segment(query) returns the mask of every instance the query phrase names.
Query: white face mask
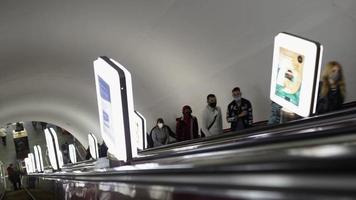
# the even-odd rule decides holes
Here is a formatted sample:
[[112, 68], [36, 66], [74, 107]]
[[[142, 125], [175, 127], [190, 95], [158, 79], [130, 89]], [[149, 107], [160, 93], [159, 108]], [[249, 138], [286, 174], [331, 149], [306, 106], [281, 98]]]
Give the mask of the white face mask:
[[156, 125], [160, 128], [162, 128], [163, 127], [163, 123], [159, 123]]
[[340, 77], [340, 74], [338, 73], [334, 73], [330, 75], [329, 78], [330, 79], [334, 81], [335, 82], [339, 81]]
[[241, 96], [236, 96], [238, 97], [234, 97], [234, 100], [238, 102], [241, 101]]

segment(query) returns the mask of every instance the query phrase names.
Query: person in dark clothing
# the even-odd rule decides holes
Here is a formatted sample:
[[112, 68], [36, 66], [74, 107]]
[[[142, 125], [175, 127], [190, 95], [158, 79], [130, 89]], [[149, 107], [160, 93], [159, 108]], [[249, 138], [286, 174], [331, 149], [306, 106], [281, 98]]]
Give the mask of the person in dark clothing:
[[108, 148], [105, 143], [104, 140], [103, 142], [99, 147], [99, 157], [107, 157], [107, 154]]
[[272, 102], [271, 105], [271, 113], [270, 117], [268, 121], [268, 125], [273, 125], [282, 123], [281, 122], [282, 106], [281, 106], [278, 104], [274, 102]]
[[45, 122], [40, 122], [41, 128], [42, 130], [46, 129], [47, 123]]
[[335, 61], [331, 61], [324, 67], [321, 78], [321, 81], [319, 85], [319, 92], [316, 113], [321, 114], [341, 109], [345, 99], [346, 94], [345, 83], [341, 65]]
[[88, 145], [88, 148], [86, 150], [86, 154], [85, 158], [86, 160], [90, 160], [92, 157], [91, 153], [90, 152], [90, 148]]
[[151, 148], [155, 145], [153, 145], [153, 141], [152, 138], [151, 133], [147, 133], [147, 148]]
[[151, 130], [150, 134], [152, 138], [153, 143], [153, 147], [156, 147], [171, 143], [174, 141], [175, 141], [175, 135], [169, 126], [165, 125], [163, 119], [161, 118], [160, 117], [157, 121], [156, 126]]
[[14, 190], [18, 190], [17, 186], [15, 182], [15, 173], [13, 168], [13, 164], [9, 164], [9, 166], [7, 168], [7, 172], [9, 181], [13, 184]]
[[19, 190], [20, 188], [21, 190], [21, 174], [19, 170], [17, 169], [15, 169], [14, 172], [14, 178], [15, 184]]
[[25, 130], [24, 129], [24, 127], [22, 123], [18, 122], [17, 122], [15, 126], [15, 131], [17, 132]]
[[235, 87], [232, 91], [232, 97], [235, 99], [228, 105], [227, 112], [227, 117], [226, 117], [228, 122], [231, 123], [231, 131], [241, 130], [252, 126], [253, 121], [252, 106], [249, 100], [246, 99], [241, 97], [243, 95], [242, 94], [239, 87]]
[[197, 138], [199, 138], [199, 135], [198, 130], [199, 130], [198, 126], [198, 122], [196, 117], [192, 115], [192, 110], [190, 106], [186, 105], [187, 106], [184, 106], [182, 110], [183, 116], [179, 118], [176, 119], [177, 123], [176, 124], [176, 129], [177, 141], [182, 141], [189, 140]]
[[21, 188], [21, 184], [20, 175], [19, 171], [15, 169], [14, 168], [13, 164], [12, 163], [10, 164], [9, 165], [7, 169], [8, 177], [9, 181], [13, 184], [14, 190], [17, 190]]
[[61, 145], [61, 149], [63, 156], [63, 162], [64, 164], [68, 164], [70, 161], [69, 150], [69, 146], [68, 142], [65, 142], [65, 143]]

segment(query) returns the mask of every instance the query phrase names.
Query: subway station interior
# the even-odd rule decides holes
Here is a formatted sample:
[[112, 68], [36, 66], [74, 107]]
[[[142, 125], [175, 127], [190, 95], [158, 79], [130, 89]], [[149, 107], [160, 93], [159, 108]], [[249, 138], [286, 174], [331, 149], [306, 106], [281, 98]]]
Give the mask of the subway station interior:
[[304, 199], [324, 200], [333, 199], [356, 199], [356, 103], [356, 12], [356, 1], [352, 0], [96, 0], [59, 1], [37, 0], [26, 1], [0, 0], [0, 200], [63, 200], [113, 200], [119, 199], [180, 200], [208, 200], [259, 199], [263, 200]]

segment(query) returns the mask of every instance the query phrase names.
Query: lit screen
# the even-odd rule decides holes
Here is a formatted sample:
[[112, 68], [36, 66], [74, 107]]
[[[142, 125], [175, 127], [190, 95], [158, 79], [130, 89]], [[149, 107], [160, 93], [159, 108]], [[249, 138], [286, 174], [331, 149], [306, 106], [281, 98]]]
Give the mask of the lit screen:
[[30, 159], [30, 157], [29, 159], [28, 157], [24, 159], [25, 163], [26, 170], [28, 174], [33, 173], [32, 166]]
[[[94, 68], [99, 117], [100, 123], [101, 135], [107, 146], [109, 152], [115, 156], [118, 160], [127, 161], [127, 155], [131, 156], [126, 149], [130, 144], [133, 158], [137, 155], [137, 150], [138, 146], [137, 142], [125, 143], [129, 141], [137, 141], [137, 137], [135, 129], [135, 118], [132, 90], [131, 74], [120, 64], [114, 60], [104, 57], [100, 57], [94, 61]], [[129, 130], [128, 134], [130, 138], [126, 138], [125, 133], [125, 127]], [[120, 81], [125, 80], [125, 84], [126, 88], [122, 87]], [[124, 111], [127, 110], [127, 117], [124, 117]], [[127, 101], [127, 104], [123, 103]]]
[[28, 156], [28, 157], [30, 160], [32, 172], [36, 172], [36, 165], [34, 155], [33, 153], [29, 153]]
[[42, 173], [44, 170], [43, 159], [42, 155], [42, 151], [40, 145], [37, 145], [38, 154], [39, 156], [40, 166]]
[[54, 143], [53, 142], [52, 136], [48, 129], [45, 129], [45, 135], [46, 141], [50, 163], [53, 169], [56, 170], [58, 169], [57, 163], [55, 155]]
[[135, 111], [136, 116], [135, 117], [135, 127], [136, 139], [135, 141], [137, 144], [138, 149], [142, 149], [140, 150], [147, 148], [147, 144], [144, 142], [147, 141], [146, 136], [147, 138], [146, 129], [146, 120], [140, 112]]
[[305, 117], [309, 116], [315, 109], [319, 78], [321, 58], [323, 47], [318, 43], [295, 36], [285, 33], [280, 33], [275, 37], [274, 48], [272, 71], [270, 96], [271, 100], [282, 106], [286, 110], [293, 112], [301, 116]]
[[34, 154], [35, 158], [36, 166], [37, 171], [40, 172], [42, 171], [40, 161], [39, 153], [37, 147], [37, 145], [35, 145], [34, 148]]
[[98, 148], [97, 141], [96, 137], [92, 134], [88, 134], [89, 150], [91, 155], [93, 159], [98, 159], [99, 155], [98, 157]]
[[73, 144], [70, 144], [69, 147], [69, 154], [71, 162], [72, 164], [73, 162], [73, 164], [77, 162], [76, 150]]

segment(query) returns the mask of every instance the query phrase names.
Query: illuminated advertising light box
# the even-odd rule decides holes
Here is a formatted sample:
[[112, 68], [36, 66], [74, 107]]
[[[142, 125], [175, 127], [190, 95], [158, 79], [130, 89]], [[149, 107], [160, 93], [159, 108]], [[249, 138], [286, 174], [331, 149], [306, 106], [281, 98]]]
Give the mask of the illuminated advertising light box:
[[110, 153], [114, 155], [117, 159], [125, 162], [132, 159], [132, 157], [137, 155], [137, 143], [130, 143], [135, 139], [134, 126], [134, 119], [135, 115], [134, 110], [134, 104], [133, 99], [131, 74], [127, 69], [117, 62], [106, 57], [100, 57], [94, 61], [94, 70], [96, 86], [97, 98], [100, 123], [101, 133], [102, 137], [106, 144]]
[[33, 173], [36, 172], [36, 164], [35, 160], [34, 155], [33, 153], [29, 153], [28, 155], [28, 159], [29, 158], [31, 162], [30, 161], [31, 165], [31, 168]]
[[46, 142], [50, 163], [53, 169], [56, 170], [58, 169], [57, 160], [54, 146], [54, 142], [51, 134], [48, 129], [45, 129], [45, 136]]
[[48, 151], [48, 153], [51, 165], [54, 170], [59, 170], [63, 165], [63, 160], [61, 152], [59, 149], [58, 144], [58, 140], [56, 132], [51, 128], [49, 129], [45, 129], [45, 135]]
[[91, 132], [89, 135], [88, 133], [88, 137], [89, 149], [90, 153], [93, 159], [97, 159], [99, 158], [98, 147], [97, 139]]
[[63, 166], [63, 156], [59, 146], [58, 139], [56, 131], [52, 128], [50, 128], [50, 131], [54, 139], [54, 142], [58, 158], [59, 168], [62, 168]]
[[323, 48], [319, 43], [286, 33], [279, 33], [275, 38], [274, 45], [272, 72], [270, 94], [270, 99], [284, 108], [301, 116], [306, 117], [310, 116], [313, 113], [315, 113], [318, 93], [319, 78], [321, 61], [322, 58]]
[[146, 120], [143, 116], [142, 114], [137, 111], [135, 111], [136, 117], [136, 121], [135, 125], [136, 129], [136, 141], [138, 148], [138, 149], [142, 150], [147, 148], [147, 143], [146, 124]]
[[39, 155], [37, 147], [37, 145], [35, 145], [34, 148], [34, 155], [36, 164], [36, 168], [37, 172], [41, 172], [42, 171], [40, 161]]
[[27, 174], [33, 173], [32, 166], [32, 162], [31, 164], [30, 157], [29, 159], [28, 157], [24, 159], [25, 163], [25, 167], [26, 167]]
[[40, 145], [39, 145], [34, 146], [38, 148], [37, 149], [39, 160], [40, 168], [41, 170], [39, 171], [43, 172], [44, 170], [43, 159], [42, 155], [42, 151]]
[[70, 144], [69, 147], [69, 154], [71, 162], [72, 163], [74, 164], [77, 163], [77, 159], [75, 146], [72, 144]]

